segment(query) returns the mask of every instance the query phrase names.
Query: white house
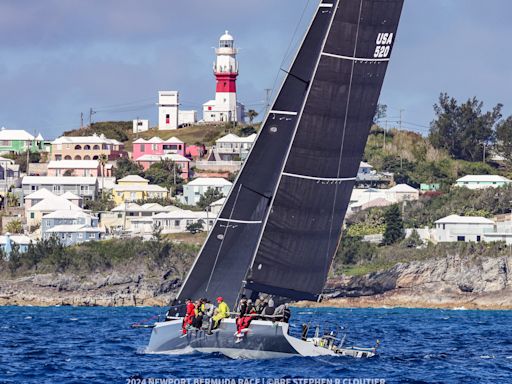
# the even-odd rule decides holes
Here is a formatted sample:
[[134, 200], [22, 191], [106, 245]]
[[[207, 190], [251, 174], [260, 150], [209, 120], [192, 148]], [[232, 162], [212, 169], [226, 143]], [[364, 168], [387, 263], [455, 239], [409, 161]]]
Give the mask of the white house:
[[497, 175], [467, 175], [457, 180], [455, 185], [461, 187], [465, 187], [469, 189], [476, 189], [495, 188], [507, 185], [511, 183], [512, 181], [505, 177]]
[[177, 91], [158, 91], [159, 96], [158, 111], [159, 119], [158, 130], [174, 130], [178, 128], [178, 118], [179, 100], [179, 96]]
[[216, 215], [205, 211], [190, 211], [174, 207], [175, 208], [167, 212], [160, 213], [152, 217], [153, 225], [162, 228], [162, 233], [173, 233], [186, 232], [188, 225], [199, 222], [203, 223], [203, 229], [206, 230], [212, 228]]
[[220, 192], [226, 197], [232, 186], [231, 182], [225, 179], [221, 178], [198, 178], [194, 180], [183, 186], [183, 195], [181, 198], [184, 204], [192, 205], [196, 205], [199, 201], [200, 197], [210, 188], [216, 190]]
[[97, 194], [98, 182], [96, 177], [81, 177], [77, 176], [73, 177], [59, 176], [25, 176], [22, 181], [23, 194], [26, 196], [40, 189], [47, 189], [57, 195], [61, 195], [69, 191], [76, 195], [77, 195], [84, 199], [95, 199]]
[[392, 199], [397, 202], [419, 200], [419, 190], [416, 189], [406, 184], [399, 184], [390, 188], [386, 191], [388, 195]]
[[149, 130], [149, 120], [145, 119], [137, 119], [133, 120], [133, 133], [135, 133], [144, 132]]
[[256, 134], [252, 134], [246, 137], [240, 137], [234, 134], [230, 133], [216, 140], [216, 145], [214, 150], [216, 150], [222, 160], [233, 160], [238, 157], [239, 159], [243, 159], [248, 156], [249, 151], [253, 145], [257, 135]]
[[45, 198], [32, 206], [26, 210], [27, 225], [30, 227], [34, 226], [40, 223], [43, 216], [50, 213], [61, 210], [66, 210], [79, 212], [83, 210], [79, 206], [72, 202], [61, 196], [54, 195]]
[[374, 188], [360, 189], [355, 188], [352, 192], [347, 213], [348, 216], [354, 213], [368, 208], [377, 207], [383, 207], [406, 201], [413, 201], [419, 199], [419, 191], [416, 189], [406, 184], [400, 184], [388, 189], [378, 189]]
[[466, 242], [479, 242], [484, 240], [484, 236], [487, 234], [496, 232], [496, 223], [492, 220], [482, 217], [451, 215], [435, 221], [436, 239], [439, 242], [453, 242], [457, 241]]

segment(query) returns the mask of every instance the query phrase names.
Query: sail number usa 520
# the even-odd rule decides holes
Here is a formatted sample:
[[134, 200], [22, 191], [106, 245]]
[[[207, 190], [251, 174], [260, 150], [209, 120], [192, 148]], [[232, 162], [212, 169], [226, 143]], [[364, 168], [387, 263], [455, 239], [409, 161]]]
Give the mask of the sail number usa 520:
[[379, 33], [377, 37], [376, 42], [377, 46], [376, 46], [374, 54], [374, 58], [387, 58], [389, 55], [391, 48], [391, 47], [393, 40], [393, 33]]

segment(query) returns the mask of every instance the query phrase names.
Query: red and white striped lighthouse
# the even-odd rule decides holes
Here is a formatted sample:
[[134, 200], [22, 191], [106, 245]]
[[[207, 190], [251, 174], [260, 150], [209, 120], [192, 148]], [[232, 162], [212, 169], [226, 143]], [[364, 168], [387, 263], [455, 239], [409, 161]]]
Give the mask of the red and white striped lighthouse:
[[236, 82], [239, 72], [238, 63], [236, 58], [237, 50], [234, 45], [234, 41], [233, 36], [226, 31], [220, 38], [218, 48], [216, 48], [216, 60], [213, 67], [214, 74], [216, 78], [216, 95], [215, 100], [211, 100], [203, 105], [203, 117], [204, 121], [226, 121], [233, 122], [243, 121], [243, 105], [237, 102], [237, 95]]

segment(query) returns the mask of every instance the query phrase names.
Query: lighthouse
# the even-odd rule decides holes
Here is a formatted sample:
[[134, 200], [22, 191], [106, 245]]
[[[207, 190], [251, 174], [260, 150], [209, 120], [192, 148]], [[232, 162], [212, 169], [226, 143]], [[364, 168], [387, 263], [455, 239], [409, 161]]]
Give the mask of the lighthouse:
[[234, 37], [227, 31], [220, 37], [218, 48], [215, 49], [216, 55], [216, 60], [213, 66], [213, 70], [216, 81], [216, 94], [215, 99], [203, 104], [203, 120], [206, 122], [244, 122], [244, 107], [242, 103], [237, 102], [237, 93], [236, 82], [239, 72], [238, 60], [236, 59], [237, 51], [234, 44]]

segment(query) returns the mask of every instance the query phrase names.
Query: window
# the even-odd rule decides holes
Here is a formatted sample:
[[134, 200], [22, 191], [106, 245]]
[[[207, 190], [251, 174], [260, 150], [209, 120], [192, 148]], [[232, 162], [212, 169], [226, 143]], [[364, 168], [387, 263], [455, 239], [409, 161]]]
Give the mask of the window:
[[74, 149], [76, 150], [80, 150], [83, 148], [79, 145], [75, 145]]
[[94, 145], [93, 148], [93, 150], [100, 150], [100, 146], [98, 145]]
[[78, 238], [81, 239], [83, 238], [83, 233], [78, 233]]
[[465, 242], [465, 236], [457, 236], [457, 241], [460, 242]]
[[476, 241], [479, 242], [481, 241], [481, 236], [479, 235], [476, 236]]
[[85, 150], [90, 150], [91, 149], [90, 145], [86, 145], [82, 148]]
[[170, 114], [166, 114], [166, 124], [170, 124]]
[[83, 192], [87, 192], [88, 194], [89, 190], [89, 186], [87, 185], [81, 185], [80, 187], [80, 191]]
[[175, 219], [174, 224], [175, 227], [179, 227], [180, 225], [180, 220], [176, 220]]
[[11, 146], [11, 141], [7, 140], [2, 140], [1, 145], [4, 146]]
[[446, 224], [441, 225], [443, 226], [443, 230], [447, 229], [446, 228]]
[[158, 144], [152, 144], [152, 149], [153, 151], [157, 151], [158, 149]]
[[62, 186], [58, 185], [53, 185], [53, 192], [57, 192], [60, 193], [62, 190]]
[[32, 185], [31, 188], [32, 191], [36, 191], [40, 188], [38, 186], [34, 185]]
[[30, 218], [33, 219], [35, 218], [35, 213], [33, 212], [30, 213]]
[[141, 152], [145, 152], [145, 145], [143, 144], [140, 145], [140, 150]]

